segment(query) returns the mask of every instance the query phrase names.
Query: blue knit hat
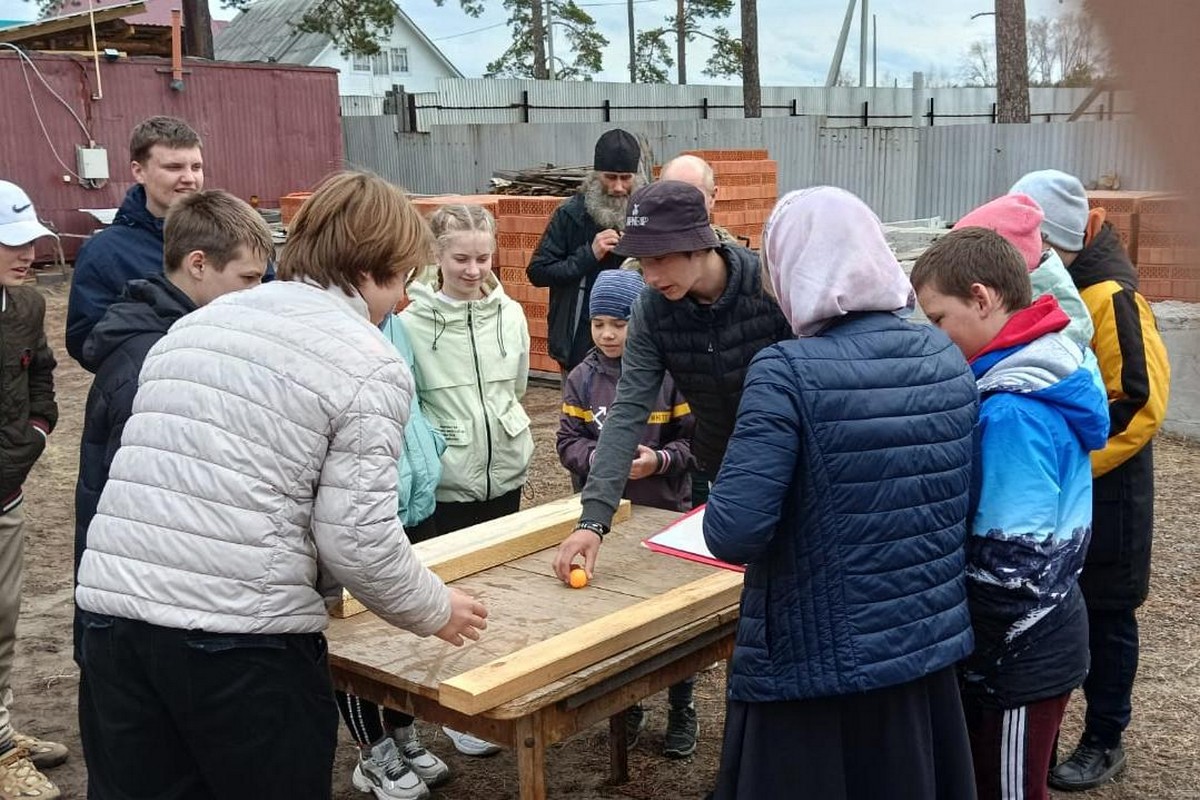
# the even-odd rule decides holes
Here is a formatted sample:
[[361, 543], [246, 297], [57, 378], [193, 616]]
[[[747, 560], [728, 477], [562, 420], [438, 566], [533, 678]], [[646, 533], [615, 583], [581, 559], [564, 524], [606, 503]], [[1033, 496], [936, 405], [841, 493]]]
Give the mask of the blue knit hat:
[[1080, 252], [1083, 248], [1089, 213], [1088, 199], [1085, 188], [1076, 177], [1057, 170], [1042, 170], [1028, 173], [1016, 182], [1010, 190], [1010, 194], [1020, 193], [1030, 196], [1045, 212], [1041, 227], [1043, 238], [1052, 245], [1068, 252]]
[[597, 277], [591, 291], [589, 313], [589, 317], [608, 316], [628, 321], [632, 305], [645, 286], [642, 276], [637, 271], [621, 269], [603, 270]]

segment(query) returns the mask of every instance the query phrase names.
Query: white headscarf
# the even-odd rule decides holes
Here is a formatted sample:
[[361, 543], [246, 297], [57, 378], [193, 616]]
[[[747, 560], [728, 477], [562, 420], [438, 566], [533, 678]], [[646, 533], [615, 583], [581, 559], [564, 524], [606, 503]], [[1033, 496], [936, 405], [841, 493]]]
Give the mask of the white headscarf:
[[909, 281], [886, 242], [879, 219], [857, 196], [836, 187], [816, 187], [788, 193], [777, 202], [765, 228], [762, 258], [781, 309], [797, 336], [815, 336], [834, 319], [854, 311], [912, 312], [916, 299]]

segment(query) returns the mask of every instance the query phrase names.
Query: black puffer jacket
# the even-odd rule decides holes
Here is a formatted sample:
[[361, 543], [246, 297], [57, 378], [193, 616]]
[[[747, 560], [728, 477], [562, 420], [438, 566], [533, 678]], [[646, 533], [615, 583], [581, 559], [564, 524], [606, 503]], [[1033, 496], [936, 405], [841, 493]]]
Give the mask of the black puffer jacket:
[[28, 287], [0, 288], [0, 513], [10, 510], [20, 503], [22, 485], [30, 470], [45, 448], [46, 436], [56, 423], [58, 412], [54, 394], [53, 373], [56, 362], [47, 342], [44, 330], [45, 300], [38, 290]]
[[602, 270], [619, 268], [624, 258], [611, 253], [598, 262], [592, 250], [593, 239], [602, 230], [586, 211], [584, 195], [576, 195], [561, 205], [555, 212], [527, 268], [527, 276], [534, 286], [550, 288], [548, 316], [548, 347], [550, 356], [568, 371], [583, 361], [592, 346], [588, 310], [591, 289], [596, 277]]
[[774, 299], [763, 290], [758, 259], [751, 251], [739, 246], [723, 245], [718, 251], [729, 267], [728, 285], [719, 299], [709, 307], [688, 298], [673, 303], [657, 292], [645, 292], [643, 296], [648, 305], [646, 319], [655, 320], [653, 335], [666, 368], [688, 401], [696, 420], [692, 449], [696, 462], [715, 478], [732, 431], [740, 402], [743, 382], [751, 360], [763, 347], [796, 337]]
[[148, 351], [166, 334], [173, 323], [197, 307], [192, 300], [161, 274], [142, 280], [133, 280], [128, 283], [120, 300], [109, 307], [99, 322], [92, 328], [82, 347], [81, 365], [96, 375], [88, 395], [80, 447], [80, 465], [76, 488], [75, 570], [86, 544], [87, 529], [94, 515], [125, 425], [131, 415], [140, 372]]

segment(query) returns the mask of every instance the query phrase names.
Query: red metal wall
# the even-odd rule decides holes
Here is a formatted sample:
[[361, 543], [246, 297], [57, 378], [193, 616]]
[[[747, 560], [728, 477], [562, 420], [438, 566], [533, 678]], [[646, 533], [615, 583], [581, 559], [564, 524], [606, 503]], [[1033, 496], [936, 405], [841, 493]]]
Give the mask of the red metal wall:
[[[133, 182], [129, 168], [128, 145], [131, 129], [146, 116], [165, 114], [181, 117], [198, 130], [204, 142], [205, 188], [221, 188], [245, 199], [257, 194], [263, 207], [277, 207], [280, 195], [310, 187], [343, 164], [343, 148], [336, 71], [322, 68], [185, 61], [184, 91], [172, 91], [169, 59], [139, 58], [100, 63], [103, 98], [92, 100], [98, 86], [93, 61], [68, 55], [32, 54], [31, 58], [53, 88], [72, 106], [99, 146], [107, 148], [110, 179], [104, 188], [95, 190], [62, 181], [65, 172], [56, 159], [34, 113], [34, 100], [59, 156], [72, 170], [76, 169], [75, 145], [88, 143], [78, 124], [29, 69], [32, 101], [16, 53], [0, 49], [0, 177], [21, 185], [30, 195], [41, 217], [52, 221], [62, 233], [86, 234], [99, 225], [77, 209], [117, 207]], [[63, 237], [68, 258], [73, 257], [81, 240]]]

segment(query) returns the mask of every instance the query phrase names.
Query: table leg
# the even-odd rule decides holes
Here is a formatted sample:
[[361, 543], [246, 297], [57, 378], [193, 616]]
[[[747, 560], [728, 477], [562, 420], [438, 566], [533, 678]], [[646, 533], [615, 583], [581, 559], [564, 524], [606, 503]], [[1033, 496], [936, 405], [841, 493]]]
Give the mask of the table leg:
[[627, 721], [628, 708], [609, 717], [609, 744], [610, 766], [609, 783], [616, 785], [625, 783], [629, 780], [628, 769], [628, 752]]
[[515, 731], [515, 741], [517, 754], [520, 800], [546, 800], [545, 771], [545, 751], [546, 743], [540, 711], [516, 720]]

